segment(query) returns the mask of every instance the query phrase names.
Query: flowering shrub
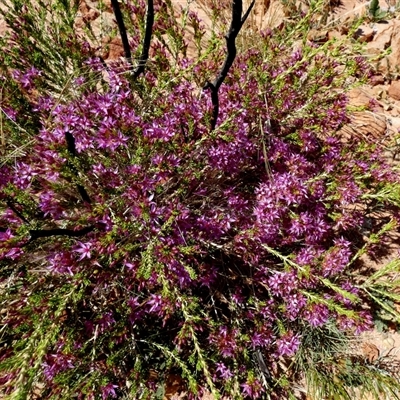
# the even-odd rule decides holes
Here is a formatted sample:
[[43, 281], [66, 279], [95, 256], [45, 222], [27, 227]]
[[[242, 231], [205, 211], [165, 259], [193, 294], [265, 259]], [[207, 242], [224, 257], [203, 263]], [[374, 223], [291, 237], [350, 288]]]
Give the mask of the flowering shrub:
[[[311, 359], [306, 353], [324, 346], [322, 338], [309, 344], [310, 336], [326, 338], [320, 332], [336, 332], [338, 339], [372, 328], [371, 300], [357, 273], [353, 262], [362, 253], [375, 250], [372, 246], [395, 223], [399, 203], [396, 196], [382, 196], [384, 190], [398, 191], [398, 175], [385, 161], [379, 148], [357, 143], [343, 143], [335, 131], [347, 121], [346, 97], [340, 90], [346, 77], [337, 73], [337, 62], [327, 53], [328, 45], [293, 49], [275, 41], [271, 31], [259, 37], [259, 47], [239, 54], [219, 93], [219, 118], [215, 129], [211, 131], [212, 105], [207, 91], [201, 91], [191, 80], [192, 75], [206, 79], [222, 60], [174, 58], [158, 40], [151, 44], [150, 58], [165, 61], [133, 81], [128, 62], [105, 66], [85, 43], [88, 58], [68, 85], [67, 96], [49, 90], [44, 72], [30, 65], [3, 73], [3, 84], [18, 91], [28, 106], [16, 107], [10, 95], [2, 99], [2, 112], [8, 119], [7, 153], [0, 177], [0, 253], [3, 326], [0, 352], [1, 388], [16, 398], [26, 398], [40, 388], [40, 398], [152, 398], [163, 395], [163, 381], [173, 372], [185, 378], [186, 389], [197, 398], [206, 390], [236, 398], [281, 397], [292, 393], [293, 373], [281, 371], [284, 361]], [[371, 212], [386, 206], [390, 221], [386, 226], [366, 224]], [[160, 18], [154, 28], [156, 38], [169, 22]], [[20, 138], [27, 145], [19, 152], [10, 154]]]

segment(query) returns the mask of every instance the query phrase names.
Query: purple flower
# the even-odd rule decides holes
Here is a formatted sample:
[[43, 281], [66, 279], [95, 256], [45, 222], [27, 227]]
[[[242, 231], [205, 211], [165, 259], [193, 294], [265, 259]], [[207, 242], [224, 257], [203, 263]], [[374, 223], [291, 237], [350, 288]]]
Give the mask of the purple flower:
[[15, 260], [21, 256], [24, 252], [21, 248], [15, 247], [14, 247], [9, 250], [9, 251], [5, 253], [4, 257], [7, 258], [11, 258], [9, 259]]
[[218, 274], [218, 270], [215, 267], [211, 266], [203, 266], [202, 269], [203, 269], [202, 274], [199, 280], [201, 283], [201, 285], [210, 288], [212, 285], [217, 279]]
[[243, 395], [252, 399], [259, 398], [263, 392], [264, 391], [260, 381], [257, 379], [252, 378], [245, 383], [240, 385], [241, 386]]
[[343, 238], [339, 238], [334, 241], [335, 245], [336, 246], [326, 253], [322, 265], [323, 276], [327, 277], [339, 274], [343, 271], [350, 261], [350, 258], [352, 254], [351, 247], [350, 249], [351, 243]]
[[78, 243], [77, 247], [76, 245], [74, 251], [80, 254], [79, 261], [85, 258], [91, 259], [91, 252], [93, 245], [93, 244], [89, 242], [85, 243], [79, 242]]
[[72, 257], [71, 253], [67, 252], [63, 252], [59, 251], [61, 252], [56, 252], [52, 254], [48, 257], [48, 265], [47, 267], [49, 271], [55, 274], [66, 274], [73, 275], [76, 264]]
[[28, 188], [28, 187], [31, 183], [34, 177], [38, 174], [32, 166], [22, 162], [21, 163], [17, 163], [16, 170], [16, 172], [14, 182], [17, 187], [23, 190]]
[[269, 330], [264, 327], [262, 329], [257, 332], [253, 333], [251, 337], [251, 342], [253, 349], [260, 348], [264, 348], [270, 345], [272, 341], [272, 334]]
[[284, 272], [275, 272], [268, 280], [268, 284], [271, 291], [274, 295], [278, 296], [285, 297], [298, 287], [298, 281], [297, 274], [293, 272], [288, 273]]
[[113, 385], [112, 383], [108, 383], [107, 385], [101, 387], [102, 397], [103, 400], [107, 400], [110, 397], [114, 398], [118, 396], [117, 395], [115, 389], [119, 388], [118, 387], [118, 385]]
[[307, 308], [303, 313], [304, 318], [309, 322], [311, 326], [316, 327], [318, 327], [324, 325], [328, 320], [330, 314], [327, 306], [322, 304], [313, 304], [313, 305]]
[[24, 89], [30, 90], [34, 88], [34, 79], [42, 75], [41, 71], [40, 71], [34, 67], [32, 67], [29, 69], [24, 73], [18, 70], [14, 70], [12, 74], [13, 78], [21, 84]]
[[65, 216], [64, 215], [64, 210], [62, 206], [60, 204], [55, 197], [55, 193], [53, 191], [49, 190], [50, 191], [45, 192], [40, 195], [40, 200], [39, 205], [44, 214], [44, 216], [50, 216], [56, 220], [60, 219]]
[[295, 261], [299, 266], [311, 265], [315, 262], [316, 258], [320, 256], [323, 251], [322, 247], [320, 249], [313, 247], [309, 246], [311, 247], [306, 247], [299, 250], [296, 257]]
[[2, 110], [6, 117], [15, 122], [18, 115], [18, 111], [15, 109], [11, 107], [4, 107]]
[[[56, 96], [38, 86], [39, 95], [28, 91], [43, 79], [38, 71], [12, 68], [14, 81], [33, 106], [28, 108], [13, 100], [6, 76], [0, 77], [4, 90], [2, 109], [7, 113], [4, 123], [18, 134], [7, 136], [7, 150], [20, 149], [15, 160], [7, 158], [0, 174], [0, 257], [16, 268], [16, 279], [21, 282], [12, 293], [8, 317], [14, 342], [35, 337], [31, 318], [51, 319], [61, 303], [67, 310], [57, 317], [62, 346], [45, 348], [43, 372], [49, 383], [49, 396], [63, 395], [57, 374], [73, 375], [72, 366], [79, 368], [80, 376], [101, 376], [96, 385], [83, 386], [77, 397], [109, 398], [122, 396], [117, 386], [129, 376], [140, 386], [147, 385], [149, 398], [157, 388], [157, 378], [150, 379], [149, 371], [130, 368], [139, 344], [153, 340], [155, 348], [166, 346], [185, 363], [196, 332], [197, 346], [207, 349], [214, 378], [224, 393], [238, 389], [247, 398], [262, 398], [264, 389], [256, 378], [255, 364], [231, 361], [248, 359], [248, 353], [260, 349], [272, 362], [295, 355], [301, 344], [300, 330], [335, 322], [340, 329], [354, 333], [369, 328], [371, 320], [360, 305], [320, 282], [327, 279], [356, 296], [355, 281], [347, 269], [355, 251], [353, 230], [364, 226], [366, 209], [360, 203], [366, 190], [372, 195], [399, 177], [376, 151], [341, 141], [336, 132], [346, 120], [346, 99], [336, 91], [335, 63], [320, 54], [311, 62], [303, 59], [304, 49], [288, 49], [268, 34], [268, 52], [279, 55], [280, 63], [267, 63], [256, 48], [238, 55], [219, 92], [218, 128], [212, 132], [209, 127], [212, 104], [209, 93], [196, 94], [196, 87], [216, 66], [221, 54], [199, 61], [188, 59], [173, 60], [162, 42], [152, 42], [149, 57], [157, 63], [132, 84], [125, 61], [104, 67], [99, 59], [90, 59], [85, 66], [84, 77], [75, 80], [68, 96]], [[154, 31], [184, 33], [173, 29], [173, 18], [159, 1]], [[42, 237], [28, 242], [30, 229], [46, 229], [65, 228], [79, 235]], [[143, 367], [163, 364], [162, 353], [140, 346], [146, 361]], [[133, 13], [141, 20], [145, 15], [144, 0], [138, 1]], [[199, 20], [192, 14], [188, 14], [196, 33], [204, 34]], [[307, 299], [305, 291], [332, 303], [332, 307]], [[334, 314], [335, 304], [348, 309], [352, 318]], [[0, 361], [7, 363], [14, 349], [0, 349]], [[20, 265], [27, 263], [31, 271], [48, 270], [32, 278]], [[132, 49], [140, 45], [140, 35], [131, 35]], [[392, 214], [394, 205], [387, 207], [383, 198], [381, 208]], [[118, 364], [118, 354], [126, 355], [127, 363]], [[95, 49], [86, 47], [84, 57], [91, 57]], [[38, 134], [26, 136], [18, 125]], [[95, 227], [88, 233], [80, 236], [80, 228]], [[84, 188], [92, 201], [82, 201]], [[239, 389], [232, 386], [232, 378], [238, 378]], [[200, 386], [206, 381], [199, 371]], [[36, 290], [49, 296], [42, 300]], [[73, 36], [67, 46], [76, 46]], [[293, 331], [282, 332], [282, 324]], [[18, 65], [29, 65], [24, 58]], [[73, 350], [74, 357], [63, 354]], [[35, 315], [27, 315], [27, 306]], [[2, 385], [11, 388], [11, 381]]]
[[104, 69], [104, 65], [102, 63], [100, 58], [96, 57], [89, 59], [84, 63], [86, 64], [94, 71], [101, 71]]
[[294, 335], [293, 332], [289, 332], [276, 341], [277, 348], [277, 352], [278, 356], [287, 356], [289, 357], [294, 355], [297, 351], [299, 347], [301, 342], [299, 337], [298, 335]]
[[237, 288], [235, 292], [231, 296], [232, 300], [236, 305], [240, 305], [244, 304], [245, 298], [242, 293], [242, 292], [240, 288]]
[[296, 319], [299, 315], [306, 304], [307, 302], [306, 298], [301, 294], [297, 293], [295, 293], [288, 296], [285, 298], [286, 306], [286, 314], [289, 320], [292, 321]]
[[149, 311], [150, 313], [154, 313], [160, 315], [161, 312], [163, 308], [164, 302], [164, 301], [161, 295], [157, 294], [151, 294], [150, 298], [151, 299], [147, 301], [147, 305], [149, 305], [150, 306]]
[[73, 369], [74, 365], [72, 361], [72, 356], [66, 355], [62, 353], [57, 353], [55, 354], [48, 354], [45, 358], [45, 360], [42, 365], [45, 378], [49, 381], [52, 381], [59, 373], [63, 372], [68, 369]]
[[221, 355], [225, 358], [234, 358], [236, 350], [238, 346], [237, 342], [236, 337], [239, 331], [235, 329], [230, 329], [226, 326], [221, 326], [217, 331], [210, 335], [209, 342], [216, 344], [217, 348]]
[[224, 363], [221, 362], [216, 364], [217, 367], [216, 372], [218, 372], [221, 379], [227, 380], [233, 376], [233, 374], [230, 370]]
[[113, 313], [111, 312], [106, 312], [106, 313], [102, 315], [102, 317], [98, 320], [96, 322], [99, 327], [99, 331], [102, 333], [103, 332], [109, 328], [116, 322], [113, 316]]
[[9, 228], [4, 232], [0, 232], [0, 242], [5, 241], [7, 241], [13, 238], [14, 236]]
[[79, 77], [75, 79], [74, 79], [73, 83], [78, 86], [79, 86], [83, 85], [86, 81], [86, 78], [81, 76], [82, 77]]

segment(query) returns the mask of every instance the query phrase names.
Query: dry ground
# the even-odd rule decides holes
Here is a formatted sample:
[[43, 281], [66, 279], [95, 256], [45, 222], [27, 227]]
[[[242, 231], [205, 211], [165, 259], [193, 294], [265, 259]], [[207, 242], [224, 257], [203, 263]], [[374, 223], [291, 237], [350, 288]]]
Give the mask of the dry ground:
[[[361, 26], [353, 39], [365, 44], [366, 54], [371, 60], [384, 53], [389, 46], [392, 50], [390, 54], [374, 62], [376, 70], [372, 83], [353, 90], [349, 93], [350, 103], [354, 106], [366, 106], [373, 99], [377, 105], [374, 114], [362, 111], [354, 114], [351, 124], [343, 130], [343, 135], [367, 135], [370, 141], [384, 140], [389, 141], [397, 134], [400, 127], [400, 52], [400, 12], [396, 9], [384, 21], [371, 21]], [[102, 55], [108, 62], [123, 56], [123, 49], [119, 38], [111, 39], [109, 35], [114, 25], [114, 21], [110, 0], [103, 1], [106, 5], [106, 9], [101, 11], [98, 6], [99, 0], [80, 0], [80, 13], [76, 23], [77, 30], [82, 29], [85, 23], [90, 23], [99, 38], [99, 43], [103, 46]], [[356, 0], [339, 0], [327, 7], [326, 14], [321, 16], [322, 22], [311, 31], [308, 37], [310, 41], [322, 40], [334, 37], [345, 38], [346, 28], [353, 19], [366, 12], [369, 3]], [[394, 328], [385, 332], [374, 331], [363, 335], [363, 344], [360, 350], [370, 361], [390, 353], [400, 363], [400, 335]], [[248, 23], [254, 28], [261, 29], [270, 28], [284, 24], [290, 10], [279, 0], [258, 0]], [[392, 258], [398, 256], [400, 237], [396, 237], [389, 246], [387, 254], [378, 260], [364, 260], [368, 266], [378, 269]], [[171, 376], [167, 382], [165, 399], [184, 398], [184, 394], [180, 394], [181, 380], [180, 376]], [[206, 27], [212, 26], [207, 11], [207, 0], [190, 1], [190, 7], [199, 14]], [[172, 0], [179, 14], [180, 7], [187, 7], [188, 1]], [[380, 0], [381, 9], [396, 7], [389, 1]], [[5, 22], [0, 20], [0, 35], [4, 34], [6, 27]], [[210, 394], [203, 396], [203, 400], [213, 400]], [[194, 50], [194, 46], [189, 44], [189, 52]]]

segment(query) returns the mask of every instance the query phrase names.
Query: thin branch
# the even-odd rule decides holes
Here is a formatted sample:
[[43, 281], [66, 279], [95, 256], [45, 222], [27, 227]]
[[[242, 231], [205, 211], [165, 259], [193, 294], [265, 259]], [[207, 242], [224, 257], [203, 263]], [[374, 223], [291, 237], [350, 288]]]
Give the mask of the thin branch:
[[29, 243], [39, 238], [58, 236], [79, 237], [87, 234], [94, 230], [95, 227], [92, 225], [78, 230], [66, 229], [57, 228], [55, 229], [33, 230], [29, 230], [30, 236]]
[[30, 224], [30, 223], [23, 215], [14, 205], [10, 200], [7, 200], [6, 203], [7, 205], [17, 216], [19, 218], [23, 221], [28, 224]]
[[137, 78], [140, 74], [144, 72], [144, 69], [148, 59], [152, 33], [152, 30], [154, 22], [154, 7], [153, 0], [148, 0], [147, 7], [146, 20], [145, 35], [143, 41], [143, 45], [142, 52], [141, 56], [139, 60], [139, 64], [134, 73], [134, 78]]
[[67, 149], [71, 156], [75, 157], [76, 154], [75, 139], [71, 133], [70, 132], [66, 132], [65, 134], [65, 138], [67, 143]]
[[213, 83], [209, 82], [207, 82], [205, 86], [204, 85], [203, 90], [210, 89], [211, 95], [211, 99], [213, 107], [213, 110], [211, 122], [211, 130], [212, 132], [215, 128], [218, 117], [219, 111], [219, 99], [218, 90], [214, 85]]
[[217, 122], [219, 111], [219, 102], [218, 91], [229, 71], [236, 57], [236, 45], [235, 40], [253, 7], [255, 3], [255, 0], [253, 0], [243, 17], [242, 16], [242, 0], [233, 0], [232, 5], [232, 18], [230, 27], [227, 35], [225, 36], [227, 45], [227, 54], [222, 67], [216, 79], [212, 83], [208, 81], [202, 90], [210, 89], [211, 93], [211, 98], [213, 106], [213, 113], [211, 123], [211, 130], [214, 130]]
[[[73, 135], [69, 132], [65, 132], [65, 138], [67, 143], [67, 147], [68, 151], [72, 157], [76, 157], [76, 152], [75, 139]], [[86, 190], [82, 185], [78, 184], [77, 183], [77, 187], [79, 194], [80, 194], [83, 201], [88, 203], [91, 204], [91, 200]], [[78, 176], [78, 172], [74, 165], [70, 163], [69, 164], [69, 165], [71, 169], [76, 176]]]
[[83, 201], [87, 203], [91, 204], [91, 200], [86, 190], [82, 185], [78, 184], [77, 183], [77, 188], [80, 195]]
[[129, 63], [132, 63], [132, 59], [131, 54], [129, 42], [125, 25], [123, 19], [118, 0], [111, 0], [113, 10], [119, 30], [124, 50], [125, 56]]
[[255, 0], [253, 0], [245, 14], [243, 16], [241, 20], [241, 28], [247, 19], [255, 3]]

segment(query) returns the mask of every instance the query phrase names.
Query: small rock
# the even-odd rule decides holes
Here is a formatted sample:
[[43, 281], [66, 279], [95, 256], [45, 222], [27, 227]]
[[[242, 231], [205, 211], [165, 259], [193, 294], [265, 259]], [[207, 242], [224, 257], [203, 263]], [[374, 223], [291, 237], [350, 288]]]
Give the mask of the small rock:
[[103, 44], [103, 48], [101, 54], [101, 55], [104, 60], [108, 60], [110, 61], [119, 59], [119, 58], [124, 56], [124, 51], [121, 38], [117, 36], [113, 38], [108, 37], [104, 38], [102, 42]]
[[397, 117], [394, 116], [390, 118], [390, 124], [393, 130], [398, 131], [400, 130], [400, 117], [397, 116]]
[[380, 355], [380, 352], [378, 348], [375, 344], [367, 342], [362, 344], [362, 350], [364, 357], [369, 361], [367, 362], [371, 363], [378, 359]]
[[392, 104], [388, 103], [384, 105], [384, 109], [385, 111], [389, 111], [393, 109], [393, 108]]
[[370, 101], [372, 97], [367, 94], [365, 90], [361, 89], [360, 87], [356, 87], [356, 88], [351, 89], [347, 94], [349, 101], [349, 105], [355, 106], [356, 107], [369, 106], [370, 102]]
[[400, 100], [400, 81], [393, 81], [389, 87], [388, 91], [388, 95], [391, 97], [396, 100]]
[[395, 345], [395, 341], [393, 337], [388, 335], [388, 336], [383, 339], [382, 342], [383, 347], [385, 350], [389, 350], [393, 349]]
[[379, 87], [375, 87], [373, 91], [374, 96], [377, 100], [381, 100], [382, 98], [383, 90]]
[[375, 33], [375, 31], [370, 27], [365, 25], [361, 25], [354, 34], [354, 38], [358, 40], [359, 42], [363, 43], [367, 43], [372, 41], [374, 37]]
[[89, 22], [93, 21], [100, 16], [100, 12], [94, 9], [90, 9], [87, 13], [82, 16], [83, 21], [85, 22]]
[[87, 3], [87, 1], [81, 1], [79, 4], [78, 13], [79, 11], [78, 16], [75, 22], [78, 28], [82, 28], [89, 23], [95, 20], [99, 17], [100, 13], [97, 9], [92, 8], [90, 4]]
[[365, 53], [370, 56], [376, 56], [381, 55], [381, 51], [377, 48], [372, 47], [368, 48], [368, 46], [365, 50]]
[[394, 20], [394, 31], [391, 40], [391, 53], [388, 57], [388, 61], [389, 67], [391, 71], [397, 71], [398, 67], [400, 64], [400, 21], [398, 20]]
[[165, 391], [163, 400], [171, 399], [171, 398], [176, 396], [183, 392], [185, 388], [184, 382], [181, 376], [174, 374], [168, 374], [165, 380], [165, 384], [164, 389]]
[[373, 75], [370, 79], [370, 84], [373, 86], [380, 85], [384, 84], [385, 80], [383, 76], [381, 75]]
[[2, 19], [0, 19], [0, 37], [3, 37], [7, 31], [8, 28], [6, 22]]
[[286, 23], [284, 22], [285, 16], [285, 8], [283, 4], [280, 0], [271, 0], [268, 8], [265, 9], [265, 12], [262, 18], [261, 28], [262, 30], [269, 29], [279, 28], [283, 23], [283, 28]]
[[103, 0], [103, 4], [105, 8], [106, 11], [111, 12], [113, 11], [113, 9], [112, 5], [111, 0]]
[[376, 28], [376, 33], [373, 41], [369, 42], [367, 45], [367, 49], [370, 48], [378, 49], [381, 51], [388, 48], [390, 45], [392, 37], [394, 30], [394, 26], [393, 24], [389, 24], [385, 25], [378, 24]]
[[307, 39], [311, 42], [318, 43], [322, 43], [328, 41], [328, 31], [326, 30], [322, 30], [312, 29], [308, 32], [307, 37]]
[[370, 143], [383, 143], [386, 141], [387, 125], [387, 119], [385, 115], [368, 111], [360, 111], [358, 112], [353, 112], [350, 117], [351, 121], [340, 129], [338, 133], [344, 142], [363, 141]]
[[328, 39], [330, 40], [335, 39], [333, 38], [340, 40], [338, 39], [343, 39], [344, 36], [337, 30], [332, 30], [328, 32]]
[[80, 1], [78, 9], [79, 12], [83, 15], [87, 14], [90, 10], [90, 8], [86, 2], [86, 1], [82, 0], [84, 1]]

